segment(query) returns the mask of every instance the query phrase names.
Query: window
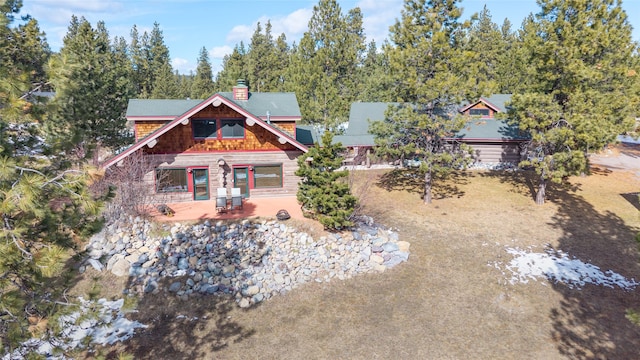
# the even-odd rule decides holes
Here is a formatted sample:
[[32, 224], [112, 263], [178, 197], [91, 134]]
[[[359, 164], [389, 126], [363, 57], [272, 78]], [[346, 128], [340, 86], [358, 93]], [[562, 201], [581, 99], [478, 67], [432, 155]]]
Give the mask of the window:
[[221, 123], [222, 134], [222, 138], [244, 138], [245, 135], [244, 130], [244, 120], [222, 120]]
[[194, 138], [216, 138], [217, 136], [216, 129], [217, 131], [216, 123], [216, 119], [192, 119], [193, 129], [193, 134]]
[[186, 169], [167, 169], [157, 168], [156, 171], [156, 186], [157, 192], [184, 192], [188, 191]]
[[254, 188], [278, 188], [282, 187], [282, 164], [276, 165], [254, 166]]
[[489, 109], [470, 109], [469, 111], [469, 115], [476, 116], [481, 116], [486, 117], [490, 116], [490, 112]]

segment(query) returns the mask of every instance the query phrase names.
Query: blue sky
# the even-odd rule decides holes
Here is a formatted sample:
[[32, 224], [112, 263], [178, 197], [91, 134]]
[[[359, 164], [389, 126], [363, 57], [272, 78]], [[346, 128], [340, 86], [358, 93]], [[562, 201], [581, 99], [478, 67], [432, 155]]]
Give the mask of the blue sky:
[[[199, 52], [203, 46], [208, 50], [215, 72], [219, 71], [223, 56], [231, 52], [234, 46], [243, 40], [247, 45], [258, 21], [264, 25], [268, 19], [272, 22], [274, 38], [284, 32], [289, 42], [298, 41], [306, 30], [313, 7], [318, 1], [304, 0], [91, 0], [24, 0], [23, 12], [37, 19], [52, 49], [58, 52], [72, 15], [83, 16], [93, 24], [100, 20], [104, 21], [111, 36], [123, 36], [129, 41], [131, 28], [136, 25], [140, 33], [151, 30], [154, 22], [158, 22], [163, 33], [166, 44], [169, 48], [173, 67], [185, 74], [195, 69]], [[400, 16], [403, 0], [337, 0], [344, 13], [358, 5], [364, 14], [364, 28], [368, 40], [375, 39], [379, 45], [387, 37], [389, 27]], [[539, 9], [535, 0], [463, 0], [460, 5], [464, 8], [463, 19], [480, 10], [486, 4], [491, 13], [493, 21], [500, 25], [506, 17], [511, 21], [514, 29], [519, 28], [523, 19], [530, 13], [535, 13]], [[624, 0], [623, 5], [634, 28], [634, 40], [640, 40], [640, 0]]]

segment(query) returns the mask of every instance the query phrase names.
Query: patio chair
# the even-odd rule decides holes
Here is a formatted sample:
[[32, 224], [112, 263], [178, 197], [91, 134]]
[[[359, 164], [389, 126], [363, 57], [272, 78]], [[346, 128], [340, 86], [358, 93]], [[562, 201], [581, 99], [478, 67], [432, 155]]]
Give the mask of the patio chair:
[[241, 190], [240, 188], [232, 188], [231, 191], [231, 209], [237, 209], [235, 208], [243, 209]]
[[227, 189], [225, 188], [218, 188], [217, 190], [216, 205], [216, 210], [219, 212], [223, 212], [227, 210]]

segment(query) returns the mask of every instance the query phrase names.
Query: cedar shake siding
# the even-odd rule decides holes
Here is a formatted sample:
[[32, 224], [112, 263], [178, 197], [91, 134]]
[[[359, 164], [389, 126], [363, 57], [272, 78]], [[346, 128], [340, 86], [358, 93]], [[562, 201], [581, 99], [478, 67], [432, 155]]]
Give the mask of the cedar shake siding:
[[135, 141], [138, 141], [142, 139], [157, 130], [169, 122], [167, 121], [162, 121], [157, 120], [153, 121], [135, 122]]
[[494, 118], [497, 113], [494, 109], [488, 106], [484, 103], [483, 102], [479, 102], [470, 108], [466, 109], [463, 113], [465, 115], [475, 116], [479, 116], [483, 118]]
[[244, 127], [244, 138], [232, 139], [222, 139], [219, 133], [217, 138], [194, 138], [193, 133], [193, 120], [202, 119], [215, 119], [218, 124], [218, 134], [220, 121], [223, 120], [244, 120], [244, 117], [239, 118], [238, 114], [230, 112], [221, 117], [214, 116], [209, 112], [205, 115], [201, 113], [191, 118], [187, 125], [178, 124], [175, 128], [159, 137], [156, 145], [152, 148], [144, 148], [145, 154], [170, 154], [186, 152], [193, 152], [197, 153], [217, 151], [248, 151], [297, 150], [294, 146], [288, 143], [280, 144], [277, 138], [272, 133], [256, 124], [250, 126], [243, 121]]

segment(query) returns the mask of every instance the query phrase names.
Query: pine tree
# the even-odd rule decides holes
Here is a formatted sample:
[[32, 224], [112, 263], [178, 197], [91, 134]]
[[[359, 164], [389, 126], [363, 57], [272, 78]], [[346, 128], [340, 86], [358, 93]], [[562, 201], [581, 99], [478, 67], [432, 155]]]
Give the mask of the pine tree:
[[217, 74], [216, 81], [216, 87], [217, 91], [231, 91], [232, 87], [237, 84], [237, 79], [246, 79], [248, 74], [247, 67], [247, 60], [245, 47], [243, 41], [235, 47], [231, 54], [224, 56], [222, 70]]
[[368, 50], [364, 59], [363, 65], [359, 69], [359, 78], [360, 78], [358, 95], [356, 97], [357, 101], [370, 102], [389, 102], [393, 100], [394, 89], [391, 77], [389, 75], [389, 63], [387, 55], [383, 53], [379, 53], [375, 41], [369, 42]]
[[45, 83], [46, 77], [44, 67], [51, 53], [48, 43], [46, 42], [45, 35], [39, 28], [38, 22], [34, 19], [30, 19], [26, 24], [22, 25], [15, 29], [12, 29], [9, 41], [10, 45], [5, 49], [9, 51], [9, 62], [3, 63], [6, 67], [11, 68], [15, 71], [21, 71], [29, 75], [29, 80], [32, 84], [37, 83]]
[[353, 225], [351, 219], [357, 200], [351, 193], [346, 179], [348, 175], [348, 170], [337, 170], [341, 167], [343, 159], [340, 155], [345, 151], [340, 143], [333, 144], [333, 134], [327, 130], [323, 135], [321, 140], [322, 146], [315, 145], [307, 153], [300, 156], [297, 161], [299, 167], [295, 174], [302, 178], [297, 195], [298, 200], [302, 205], [304, 216], [317, 220], [328, 229], [333, 230], [343, 229]]
[[124, 131], [126, 122], [125, 113], [128, 100], [132, 96], [133, 89], [129, 74], [131, 64], [122, 54], [123, 48], [117, 54], [109, 41], [109, 36], [103, 22], [99, 22], [95, 31], [86, 19], [73, 17], [60, 54], [54, 58], [50, 65], [50, 76], [56, 90], [56, 95], [52, 103], [51, 116], [47, 121], [48, 139], [54, 143], [56, 149], [66, 152], [61, 160], [75, 159], [80, 160], [90, 158], [97, 147], [104, 147], [115, 149], [128, 143], [130, 139], [128, 132]]
[[169, 50], [164, 41], [163, 33], [160, 29], [159, 23], [155, 22], [151, 32], [148, 37], [148, 41], [146, 44], [146, 50], [147, 60], [149, 64], [149, 69], [151, 77], [151, 88], [150, 93], [153, 93], [159, 76], [160, 77], [166, 76], [167, 67], [169, 68], [173, 74], [173, 70], [171, 67]]
[[[173, 69], [171, 67], [169, 50], [164, 41], [163, 33], [158, 23], [156, 22], [150, 34], [145, 31], [141, 37], [135, 24], [131, 31], [131, 41], [130, 46], [131, 60], [134, 72], [133, 75], [133, 82], [135, 86], [136, 92], [140, 98], [151, 98], [154, 93], [154, 89], [158, 76], [165, 82], [162, 86], [166, 88], [168, 85], [166, 84], [167, 78], [166, 74], [168, 70], [173, 73]], [[166, 93], [167, 89], [160, 91], [155, 91], [155, 94]], [[173, 82], [178, 82], [176, 77]]]
[[536, 203], [543, 205], [548, 181], [560, 182], [568, 176], [586, 172], [588, 168], [587, 154], [614, 141], [617, 135], [632, 128], [634, 123], [636, 95], [630, 90], [638, 80], [637, 64], [633, 60], [633, 55], [637, 48], [631, 37], [631, 27], [619, 0], [595, 0], [579, 2], [566, 2], [555, 0], [540, 0], [541, 10], [524, 36], [524, 44], [529, 54], [528, 65], [532, 70], [532, 82], [528, 85], [525, 93], [513, 97], [509, 114], [522, 130], [530, 132], [532, 138], [528, 158], [522, 165], [534, 167], [539, 177]]
[[277, 39], [275, 43], [275, 66], [277, 70], [274, 87], [274, 91], [284, 92], [288, 87], [288, 71], [290, 60], [291, 54], [291, 50], [287, 42], [286, 37], [283, 32]]
[[[34, 157], [35, 148], [17, 149], [15, 144], [20, 143], [12, 131], [4, 131], [10, 125], [35, 123], [43, 119], [35, 118], [30, 108], [39, 104], [30, 104], [21, 95], [22, 89], [29, 89], [31, 78], [21, 71], [25, 69], [39, 69], [44, 67], [44, 57], [32, 55], [39, 54], [38, 49], [24, 49], [23, 55], [12, 57], [7, 48], [0, 47], [0, 60], [4, 65], [13, 62], [12, 68], [0, 66], [0, 125], [3, 135], [0, 141], [0, 353], [33, 336], [28, 330], [29, 317], [41, 317], [46, 319], [55, 309], [59, 294], [58, 290], [51, 287], [49, 279], [63, 268], [68, 249], [74, 247], [75, 241], [83, 236], [94, 226], [99, 205], [88, 192], [86, 172], [81, 169], [63, 171], [55, 168], [52, 163]], [[0, 43], [6, 44], [25, 28], [10, 29], [11, 22], [20, 9], [20, 1], [11, 1], [0, 4]], [[32, 41], [16, 41], [11, 46], [31, 46]], [[45, 44], [45, 38], [38, 36], [36, 43]], [[39, 31], [28, 31], [32, 34], [40, 34]], [[37, 37], [26, 36], [32, 40]]]
[[533, 14], [523, 20], [521, 27], [517, 32], [511, 32], [511, 23], [506, 18], [501, 28], [502, 39], [505, 46], [500, 57], [498, 62], [497, 71], [500, 75], [498, 79], [499, 85], [498, 93], [510, 94], [521, 93], [525, 91], [535, 76], [535, 69], [529, 66], [529, 51], [525, 45], [525, 39], [526, 35], [534, 31], [535, 24]]
[[255, 31], [252, 36], [247, 55], [247, 70], [248, 74], [247, 78], [249, 86], [255, 91], [260, 92], [270, 92], [275, 81], [271, 78], [275, 76], [273, 74], [274, 68], [273, 63], [275, 52], [273, 40], [271, 33], [271, 25], [269, 21], [265, 28], [265, 32], [263, 35], [261, 25], [258, 21]]
[[[205, 99], [214, 94], [214, 86], [212, 69], [207, 50], [204, 46], [200, 51], [196, 73], [190, 90], [190, 97], [194, 99]], [[184, 85], [180, 85], [181, 89]]]
[[180, 98], [180, 91], [177, 79], [169, 62], [162, 64], [161, 68], [155, 72], [153, 88], [150, 98], [155, 99], [175, 99]]
[[136, 95], [141, 98], [148, 98], [151, 92], [151, 76], [150, 65], [148, 59], [146, 44], [148, 41], [146, 32], [141, 39], [135, 24], [130, 32], [131, 40], [129, 47], [133, 71], [132, 78], [135, 89]]
[[305, 121], [332, 127], [347, 120], [350, 105], [357, 97], [357, 69], [361, 65], [366, 47], [362, 24], [362, 14], [359, 8], [353, 8], [345, 16], [336, 0], [320, 0], [318, 5], [314, 6], [313, 14], [309, 22], [309, 29], [302, 38], [293, 55], [289, 75], [289, 90], [295, 92], [298, 97]]
[[507, 45], [502, 40], [502, 35], [498, 27], [492, 20], [490, 13], [485, 4], [483, 9], [480, 13], [477, 20], [473, 22], [467, 34], [466, 41], [464, 45], [465, 52], [464, 53], [467, 58], [467, 64], [466, 68], [470, 76], [475, 77], [475, 83], [473, 89], [475, 94], [481, 94], [487, 96], [496, 92], [501, 74], [498, 73], [499, 60]]
[[432, 183], [435, 175], [444, 175], [452, 168], [464, 166], [469, 159], [468, 149], [462, 144], [449, 143], [447, 139], [464, 126], [464, 119], [454, 115], [461, 102], [475, 84], [475, 78], [467, 77], [466, 68], [467, 63], [461, 48], [464, 25], [458, 21], [462, 11], [453, 0], [406, 0], [401, 19], [392, 26], [390, 38], [393, 43], [386, 46], [384, 51], [389, 55], [391, 71], [396, 84], [397, 98], [402, 104], [390, 108], [384, 121], [374, 122], [369, 130], [376, 136], [377, 153], [381, 156], [397, 159], [412, 158], [420, 162], [419, 170], [424, 176], [424, 202], [430, 204]]
[[[196, 75], [191, 70], [188, 75], [180, 74], [177, 69], [174, 74], [178, 85], [179, 92], [178, 97], [182, 99], [192, 98], [192, 88], [194, 85]], [[203, 98], [211, 96], [215, 92], [212, 90]], [[212, 79], [211, 90], [215, 86]]]

